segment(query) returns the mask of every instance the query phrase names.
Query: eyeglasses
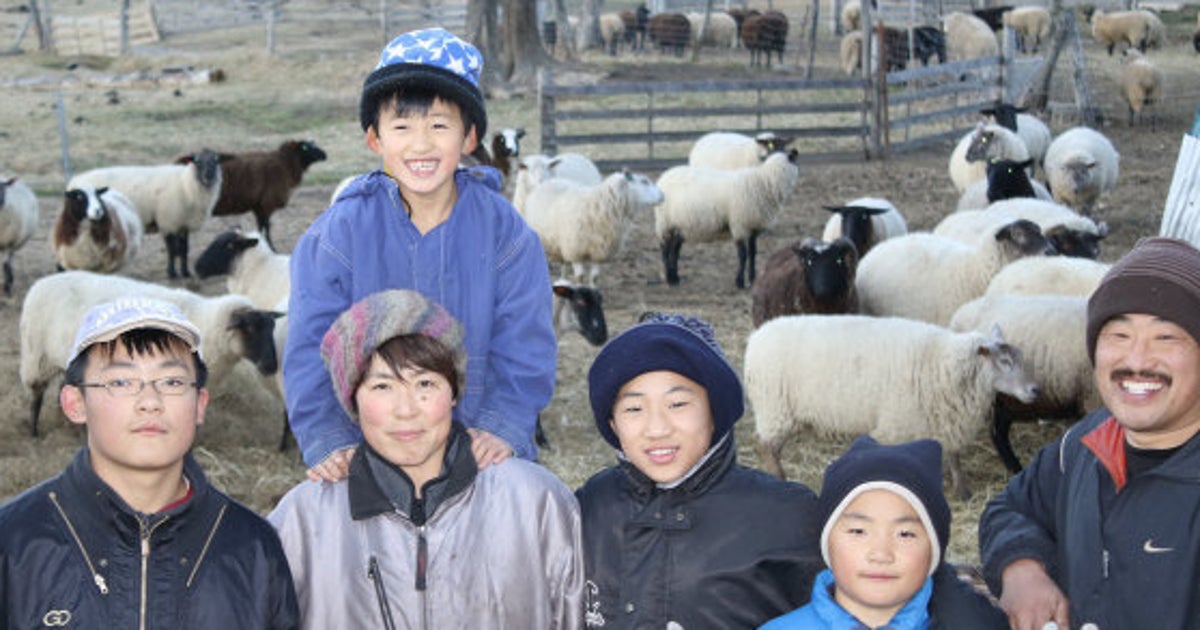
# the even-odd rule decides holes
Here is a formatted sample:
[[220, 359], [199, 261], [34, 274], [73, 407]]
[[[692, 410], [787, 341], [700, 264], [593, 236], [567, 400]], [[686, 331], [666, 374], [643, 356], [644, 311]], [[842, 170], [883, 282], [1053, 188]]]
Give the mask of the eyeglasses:
[[133, 397], [139, 395], [149, 383], [156, 393], [166, 396], [177, 396], [182, 395], [197, 385], [196, 381], [187, 381], [177, 376], [169, 376], [150, 380], [146, 380], [138, 378], [119, 378], [100, 383], [80, 383], [78, 387], [91, 388], [105, 388], [113, 397]]

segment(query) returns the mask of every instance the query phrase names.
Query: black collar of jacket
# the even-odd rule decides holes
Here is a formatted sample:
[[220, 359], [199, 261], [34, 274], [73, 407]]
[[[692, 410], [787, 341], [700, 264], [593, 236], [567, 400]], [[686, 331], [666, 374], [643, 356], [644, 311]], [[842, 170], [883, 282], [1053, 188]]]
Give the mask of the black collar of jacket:
[[[73, 526], [90, 550], [97, 542], [110, 536], [114, 527], [117, 535], [130, 544], [140, 537], [142, 527], [154, 528], [156, 537], [167, 537], [189, 518], [205, 522], [212, 520], [224, 501], [213, 499], [219, 496], [209, 484], [202, 470], [190, 452], [185, 455], [183, 472], [192, 486], [192, 498], [166, 511], [150, 514], [143, 514], [130, 507], [117, 493], [96, 474], [91, 466], [89, 449], [85, 446], [79, 450], [52, 489], [60, 495], [58, 503], [71, 520]], [[163, 521], [167, 521], [161, 528], [156, 525]]]
[[[363, 520], [385, 513], [396, 511], [410, 518], [414, 495], [412, 480], [399, 468], [382, 457], [364, 441], [357, 450], [350, 464], [349, 481], [349, 501], [352, 520]], [[471, 448], [471, 437], [459, 422], [453, 421], [440, 476], [423, 485], [424, 515], [432, 516], [440, 504], [463, 491], [472, 484], [478, 471]]]
[[647, 495], [657, 491], [666, 492], [677, 492], [687, 496], [703, 494], [721, 479], [730, 468], [736, 464], [736, 454], [735, 441], [731, 430], [712, 450], [708, 455], [708, 459], [685, 480], [677, 486], [669, 490], [661, 490], [655, 481], [649, 478], [627, 459], [621, 458], [620, 466], [638, 494]]

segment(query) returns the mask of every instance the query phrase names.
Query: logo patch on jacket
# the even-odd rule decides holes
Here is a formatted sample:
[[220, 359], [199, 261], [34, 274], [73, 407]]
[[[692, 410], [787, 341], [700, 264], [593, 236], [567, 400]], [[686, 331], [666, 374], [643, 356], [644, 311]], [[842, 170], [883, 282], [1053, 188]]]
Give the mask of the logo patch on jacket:
[[589, 580], [585, 582], [585, 623], [587, 627], [601, 627], [605, 626], [606, 621], [603, 615], [600, 611], [600, 603], [598, 600], [598, 586], [593, 582]]
[[64, 627], [70, 624], [72, 617], [70, 610], [50, 610], [43, 616], [42, 620], [44, 627]]

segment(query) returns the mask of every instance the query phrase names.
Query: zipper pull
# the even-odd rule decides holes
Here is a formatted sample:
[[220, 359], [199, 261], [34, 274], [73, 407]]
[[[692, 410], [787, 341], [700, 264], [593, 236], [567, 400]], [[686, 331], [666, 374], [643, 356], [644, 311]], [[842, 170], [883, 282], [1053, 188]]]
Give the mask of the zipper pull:
[[1102, 551], [1103, 568], [1102, 573], [1104, 578], [1107, 579], [1109, 576], [1109, 566], [1110, 556], [1109, 551], [1106, 549]]
[[99, 591], [102, 595], [106, 595], [109, 593], [105, 578], [101, 575], [96, 572], [93, 576], [94, 581]]

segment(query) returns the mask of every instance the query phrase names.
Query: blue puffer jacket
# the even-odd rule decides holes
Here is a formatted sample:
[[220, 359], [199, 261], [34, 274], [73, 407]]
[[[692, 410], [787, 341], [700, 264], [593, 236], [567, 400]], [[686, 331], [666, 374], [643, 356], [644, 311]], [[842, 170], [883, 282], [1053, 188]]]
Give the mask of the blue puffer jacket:
[[210, 486], [190, 454], [185, 460], [185, 473], [195, 493], [187, 502], [151, 516], [135, 512], [95, 475], [84, 447], [63, 473], [29, 490], [0, 507], [0, 630], [50, 627], [173, 630], [289, 629], [299, 627], [298, 607], [288, 566], [276, 533], [265, 520]]

